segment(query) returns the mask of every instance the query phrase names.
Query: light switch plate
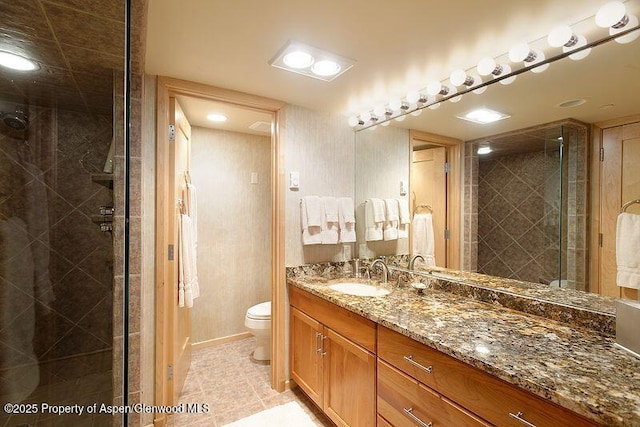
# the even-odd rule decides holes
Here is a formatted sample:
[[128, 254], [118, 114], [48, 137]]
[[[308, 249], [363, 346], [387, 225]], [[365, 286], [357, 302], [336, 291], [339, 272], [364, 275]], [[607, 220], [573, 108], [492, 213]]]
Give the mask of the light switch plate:
[[299, 172], [295, 171], [291, 171], [289, 177], [289, 188], [293, 190], [295, 190], [299, 189]]

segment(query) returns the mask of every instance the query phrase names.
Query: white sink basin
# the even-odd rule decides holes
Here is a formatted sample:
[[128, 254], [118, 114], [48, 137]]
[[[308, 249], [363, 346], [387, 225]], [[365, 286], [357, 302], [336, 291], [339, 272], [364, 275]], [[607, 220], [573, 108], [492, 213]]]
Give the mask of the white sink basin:
[[332, 284], [328, 286], [331, 289], [345, 294], [359, 296], [371, 296], [375, 297], [388, 295], [392, 292], [385, 288], [363, 283], [351, 282], [343, 282]]

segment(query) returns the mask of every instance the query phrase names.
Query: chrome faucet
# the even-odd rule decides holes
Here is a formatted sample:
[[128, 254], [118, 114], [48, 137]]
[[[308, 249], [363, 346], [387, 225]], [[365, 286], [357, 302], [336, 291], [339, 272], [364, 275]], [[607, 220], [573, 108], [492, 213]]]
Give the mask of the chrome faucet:
[[374, 260], [369, 267], [369, 272], [371, 272], [376, 265], [378, 263], [382, 265], [383, 269], [383, 283], [388, 283], [389, 268], [388, 267], [384, 260], [380, 258], [379, 258], [375, 260]]
[[409, 270], [413, 271], [415, 262], [418, 258], [425, 262], [425, 260], [423, 256], [419, 254], [418, 255], [414, 255], [409, 262], [408, 267]]

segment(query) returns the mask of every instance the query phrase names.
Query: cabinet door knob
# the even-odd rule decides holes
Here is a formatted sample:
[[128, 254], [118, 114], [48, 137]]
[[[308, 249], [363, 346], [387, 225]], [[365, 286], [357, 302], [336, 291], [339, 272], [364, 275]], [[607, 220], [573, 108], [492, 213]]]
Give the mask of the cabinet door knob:
[[523, 413], [524, 412], [520, 411], [515, 414], [509, 412], [509, 416], [517, 420], [528, 427], [535, 427], [537, 426], [533, 424], [522, 418]]
[[419, 418], [415, 415], [413, 413], [413, 408], [403, 408], [404, 412], [409, 416], [422, 427], [432, 427], [432, 422], [426, 423]]
[[431, 365], [427, 367], [419, 363], [414, 360], [412, 355], [407, 355], [409, 356], [404, 356], [404, 359], [408, 362], [421, 369], [427, 372], [428, 373], [432, 373], [432, 365]]

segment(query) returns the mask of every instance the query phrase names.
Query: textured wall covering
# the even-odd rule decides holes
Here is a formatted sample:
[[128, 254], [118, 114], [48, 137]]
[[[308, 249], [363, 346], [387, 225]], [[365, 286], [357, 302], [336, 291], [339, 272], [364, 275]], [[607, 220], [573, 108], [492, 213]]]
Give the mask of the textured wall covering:
[[505, 156], [479, 163], [478, 206], [478, 272], [498, 276], [536, 282], [543, 280], [551, 281], [558, 276], [558, 247], [560, 202], [559, 152], [554, 152], [538, 152]]
[[1, 296], [0, 355], [0, 395], [13, 397], [4, 400], [20, 401], [33, 391], [30, 399], [41, 402], [51, 402], [65, 392], [65, 398], [78, 401], [92, 394], [97, 401], [109, 403], [111, 399], [112, 301], [113, 256], [111, 232], [100, 232], [100, 226], [92, 221], [91, 215], [98, 214], [102, 205], [112, 205], [112, 191], [108, 183], [92, 181], [92, 174], [102, 170], [112, 138], [112, 117], [40, 107], [30, 107], [27, 112], [31, 125], [23, 132], [11, 132], [4, 125], [0, 125], [0, 185], [2, 196], [0, 203], [0, 267]]
[[[284, 110], [284, 126], [281, 143], [285, 162], [286, 183], [285, 208], [285, 232], [286, 236], [285, 259], [286, 266], [295, 266], [307, 263], [342, 260], [342, 245], [302, 245], [300, 218], [300, 198], [310, 195], [341, 197], [354, 197], [354, 132], [348, 125], [344, 117], [336, 114], [322, 113], [295, 106], [287, 106]], [[300, 175], [300, 188], [296, 191], [288, 189], [288, 175], [290, 171], [298, 171]], [[353, 244], [350, 244], [353, 255]]]
[[[270, 177], [271, 137], [193, 127], [191, 149], [191, 178], [198, 191], [198, 269], [201, 297], [196, 299], [192, 311], [192, 342], [196, 343], [246, 332], [244, 321], [246, 310], [253, 305], [270, 300], [271, 290], [271, 181]], [[251, 172], [258, 173], [258, 184], [251, 184]]]
[[410, 202], [409, 193], [403, 196], [400, 195], [400, 181], [404, 180], [409, 183], [411, 159], [409, 136], [409, 130], [390, 127], [379, 127], [374, 130], [361, 131], [356, 134], [356, 171], [355, 194], [358, 246], [357, 253], [359, 258], [374, 258], [380, 255], [409, 254], [408, 239], [400, 239], [387, 241], [365, 242], [364, 238], [365, 228], [365, 201], [370, 198], [396, 198]]

